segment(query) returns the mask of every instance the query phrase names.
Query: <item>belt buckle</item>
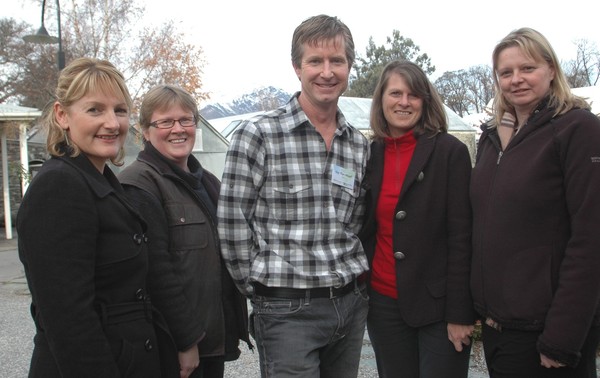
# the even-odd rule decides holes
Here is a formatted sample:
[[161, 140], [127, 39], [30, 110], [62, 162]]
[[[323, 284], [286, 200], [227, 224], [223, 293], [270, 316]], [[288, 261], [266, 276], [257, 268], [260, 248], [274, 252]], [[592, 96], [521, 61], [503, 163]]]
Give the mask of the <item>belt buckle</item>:
[[490, 317], [487, 317], [485, 321], [485, 324], [499, 332], [502, 332], [502, 326]]
[[332, 286], [330, 287], [329, 288], [329, 299], [334, 299], [336, 297], [334, 291], [335, 288]]

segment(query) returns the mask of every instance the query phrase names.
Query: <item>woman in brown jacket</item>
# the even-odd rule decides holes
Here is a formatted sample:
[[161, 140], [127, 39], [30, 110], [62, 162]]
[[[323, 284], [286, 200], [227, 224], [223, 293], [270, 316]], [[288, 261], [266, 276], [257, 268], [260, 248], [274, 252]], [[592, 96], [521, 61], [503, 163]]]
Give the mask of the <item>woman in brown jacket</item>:
[[192, 153], [196, 140], [196, 128], [200, 116], [196, 103], [192, 96], [181, 88], [173, 85], [159, 85], [145, 94], [140, 111], [140, 125], [144, 138], [144, 148], [133, 163], [120, 173], [119, 177], [130, 199], [139, 206], [153, 236], [149, 249], [150, 257], [149, 292], [155, 305], [165, 317], [168, 327], [177, 347], [181, 377], [222, 378], [224, 373], [224, 362], [237, 359], [240, 353], [238, 347], [240, 338], [249, 343], [246, 300], [238, 291], [222, 263], [216, 224], [216, 207], [220, 186], [219, 180], [210, 172], [202, 167]]

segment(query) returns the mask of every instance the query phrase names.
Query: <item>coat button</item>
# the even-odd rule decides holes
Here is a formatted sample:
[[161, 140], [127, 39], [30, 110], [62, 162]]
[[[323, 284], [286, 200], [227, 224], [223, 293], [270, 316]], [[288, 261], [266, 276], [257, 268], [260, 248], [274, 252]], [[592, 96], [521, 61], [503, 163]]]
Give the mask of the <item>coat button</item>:
[[418, 182], [423, 181], [424, 177], [425, 176], [423, 172], [420, 172], [418, 175], [417, 180]]
[[151, 351], [153, 348], [153, 346], [150, 339], [147, 339], [144, 344], [145, 348], [147, 351]]
[[398, 260], [403, 260], [405, 258], [405, 254], [402, 252], [397, 251], [399, 252], [394, 252], [394, 258]]
[[185, 221], [186, 221], [184, 217], [181, 217], [180, 219], [180, 223], [185, 223]]
[[135, 298], [138, 300], [144, 300], [144, 290], [141, 288], [137, 290], [135, 294]]
[[404, 211], [400, 211], [396, 213], [395, 218], [398, 220], [402, 220], [406, 218], [407, 213]]
[[133, 239], [135, 243], [136, 244], [140, 245], [141, 244], [143, 239], [142, 235], [138, 234], [134, 234], [133, 237]]

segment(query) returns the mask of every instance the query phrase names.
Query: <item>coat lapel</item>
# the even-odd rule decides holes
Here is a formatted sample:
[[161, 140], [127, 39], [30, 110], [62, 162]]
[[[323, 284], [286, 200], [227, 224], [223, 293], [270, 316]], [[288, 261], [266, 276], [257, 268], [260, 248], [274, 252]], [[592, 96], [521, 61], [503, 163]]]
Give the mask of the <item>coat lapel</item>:
[[417, 138], [417, 143], [405, 177], [399, 198], [399, 201], [410, 188], [419, 177], [428, 161], [434, 149], [437, 138], [426, 135], [419, 135]]

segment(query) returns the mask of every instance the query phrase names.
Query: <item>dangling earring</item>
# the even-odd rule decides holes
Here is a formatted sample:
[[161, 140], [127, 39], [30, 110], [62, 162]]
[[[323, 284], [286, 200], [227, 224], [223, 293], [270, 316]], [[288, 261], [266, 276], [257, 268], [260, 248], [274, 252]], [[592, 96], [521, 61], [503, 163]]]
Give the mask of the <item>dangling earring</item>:
[[64, 139], [66, 144], [66, 145], [70, 147], [71, 146], [67, 131], [68, 130], [63, 130]]

